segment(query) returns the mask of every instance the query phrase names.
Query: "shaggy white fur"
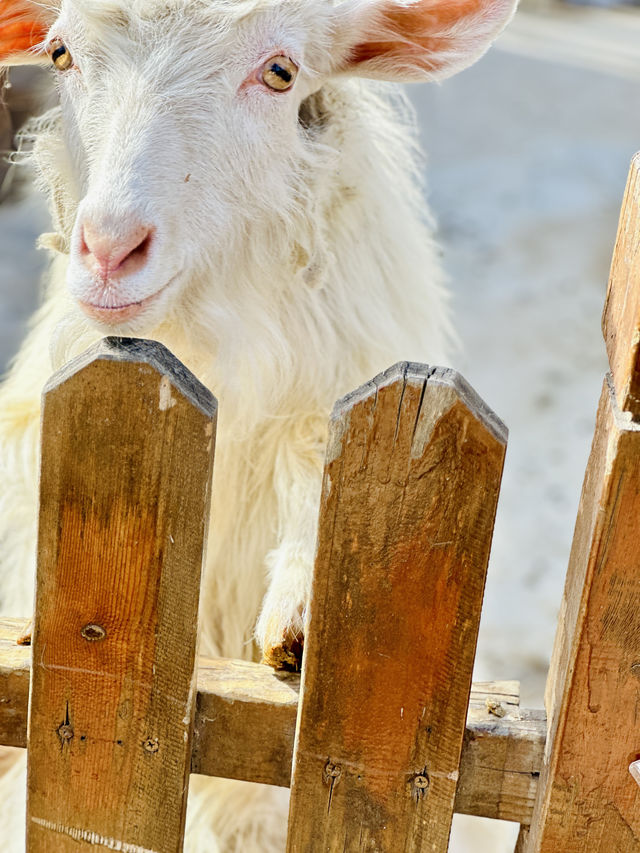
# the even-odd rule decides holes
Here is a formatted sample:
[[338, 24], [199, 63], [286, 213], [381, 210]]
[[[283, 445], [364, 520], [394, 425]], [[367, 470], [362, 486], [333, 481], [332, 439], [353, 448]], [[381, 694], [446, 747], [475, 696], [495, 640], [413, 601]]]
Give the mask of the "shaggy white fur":
[[[327, 419], [333, 401], [399, 359], [443, 362], [451, 335], [439, 261], [418, 179], [412, 124], [405, 102], [379, 84], [360, 82], [356, 76], [433, 79], [455, 72], [480, 56], [512, 15], [512, 0], [425, 0], [407, 5], [385, 0], [351, 0], [334, 7], [325, 0], [62, 0], [59, 7], [11, 0], [0, 14], [0, 61], [39, 60], [62, 42], [74, 60], [71, 68], [58, 72], [61, 106], [33, 125], [35, 163], [50, 200], [56, 230], [41, 241], [55, 253], [45, 301], [0, 393], [0, 606], [5, 615], [29, 615], [33, 606], [40, 390], [52, 371], [107, 332], [152, 337], [164, 343], [219, 397], [220, 409], [211, 525], [201, 607], [201, 653], [250, 659], [258, 649], [287, 651], [287, 641], [302, 630], [311, 573]], [[231, 781], [192, 779], [186, 848], [191, 851], [279, 851], [284, 848], [286, 792]], [[90, 223], [115, 245], [143, 223], [153, 228], [153, 241], [142, 268], [122, 277], [98, 276], [87, 266], [85, 238]], [[16, 766], [0, 782], [0, 824], [4, 850], [22, 850], [24, 815], [19, 813], [22, 767]], [[26, 53], [2, 34], [5, 13], [47, 28], [46, 46]], [[270, 57], [285, 55], [299, 68], [292, 88], [275, 94], [263, 84], [259, 71]], [[110, 322], [108, 310], [141, 303], [132, 317]]]

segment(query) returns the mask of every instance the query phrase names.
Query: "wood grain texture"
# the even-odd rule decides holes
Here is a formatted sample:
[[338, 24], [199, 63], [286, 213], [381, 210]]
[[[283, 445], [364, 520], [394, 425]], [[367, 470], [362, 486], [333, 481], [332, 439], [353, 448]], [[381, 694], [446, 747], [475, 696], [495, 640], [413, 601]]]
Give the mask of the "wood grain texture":
[[[198, 662], [197, 696], [191, 767], [192, 772], [288, 787], [290, 783], [292, 756], [298, 706], [299, 674], [277, 673], [264, 665], [232, 660], [215, 660], [201, 657]], [[526, 824], [530, 823], [545, 744], [546, 724], [544, 712], [519, 708], [517, 682], [473, 683], [471, 690], [454, 811], [478, 816], [503, 818]], [[0, 619], [0, 744], [25, 748], [30, 656], [29, 649], [16, 646], [16, 639], [24, 630], [25, 620]], [[487, 710], [487, 700], [505, 705], [505, 717], [497, 717]]]
[[195, 659], [200, 578], [208, 523], [216, 418], [216, 401], [161, 345], [148, 341], [107, 339], [54, 377], [44, 393], [37, 586], [29, 724], [27, 842], [28, 853], [75, 851], [100, 846], [167, 853], [181, 850], [189, 775], [195, 695]]
[[485, 578], [506, 442], [506, 429], [455, 372], [406, 363], [398, 365], [337, 404], [332, 416], [322, 495], [314, 582], [305, 637], [301, 704], [296, 735], [288, 843], [288, 853], [315, 851], [447, 851]]
[[630, 412], [634, 418], [640, 418], [640, 174], [640, 154], [636, 154], [631, 164], [624, 200], [621, 210], [619, 224], [603, 318], [603, 329], [619, 408], [624, 412]]
[[585, 478], [547, 688], [549, 734], [540, 788], [527, 848], [528, 853], [633, 853], [640, 850], [640, 790], [628, 772], [629, 763], [640, 756], [640, 728], [638, 724], [640, 656], [640, 425], [633, 424], [617, 407], [613, 384], [606, 380], [601, 398], [593, 444]]

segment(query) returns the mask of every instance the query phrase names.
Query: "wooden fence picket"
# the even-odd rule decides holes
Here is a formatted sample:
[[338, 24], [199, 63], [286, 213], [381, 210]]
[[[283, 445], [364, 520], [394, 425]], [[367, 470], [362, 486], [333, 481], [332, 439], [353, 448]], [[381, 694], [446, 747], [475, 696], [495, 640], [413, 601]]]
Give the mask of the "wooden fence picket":
[[544, 763], [526, 853], [640, 853], [640, 789], [627, 770], [630, 763], [640, 757], [640, 730], [637, 723], [640, 669], [640, 423], [636, 422], [640, 414], [640, 162], [637, 155], [632, 164], [618, 232], [603, 323], [612, 372], [604, 382], [591, 453], [585, 477], [547, 688], [548, 735]]
[[62, 853], [107, 847], [116, 850], [174, 853], [182, 849], [196, 688], [195, 661], [200, 577], [208, 521], [216, 419], [216, 399], [163, 347], [155, 342], [107, 339], [52, 378], [45, 392], [43, 419], [37, 601], [34, 633], [28, 744], [27, 853]]
[[332, 418], [322, 494], [314, 584], [306, 635], [301, 694], [294, 755], [288, 853], [370, 850], [391, 853], [426, 850], [445, 853], [448, 844], [488, 557], [506, 445], [506, 429], [455, 372], [406, 363], [396, 366], [336, 405]]

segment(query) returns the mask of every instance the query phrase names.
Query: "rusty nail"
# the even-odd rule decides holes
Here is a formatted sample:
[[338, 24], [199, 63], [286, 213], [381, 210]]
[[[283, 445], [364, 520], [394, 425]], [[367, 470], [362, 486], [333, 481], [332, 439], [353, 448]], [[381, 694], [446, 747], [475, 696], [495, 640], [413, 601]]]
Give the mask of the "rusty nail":
[[147, 752], [152, 753], [157, 753], [159, 749], [158, 738], [147, 738], [143, 743], [143, 747]]
[[81, 630], [81, 634], [84, 639], [90, 642], [100, 641], [106, 639], [106, 631], [102, 626], [95, 624], [88, 624]]

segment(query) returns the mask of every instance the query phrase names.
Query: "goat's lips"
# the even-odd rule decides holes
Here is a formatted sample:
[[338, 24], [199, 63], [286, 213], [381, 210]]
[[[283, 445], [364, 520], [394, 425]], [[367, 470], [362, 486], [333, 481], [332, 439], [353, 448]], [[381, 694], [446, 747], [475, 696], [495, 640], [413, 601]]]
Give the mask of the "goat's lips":
[[157, 292], [140, 301], [121, 305], [111, 306], [102, 306], [97, 304], [80, 301], [80, 307], [87, 316], [102, 323], [109, 325], [118, 325], [134, 318], [139, 315], [146, 306], [158, 296]]
[[87, 303], [80, 302], [80, 306], [85, 314], [92, 319], [111, 325], [117, 325], [134, 318], [140, 313], [144, 306], [144, 302], [134, 303], [117, 307], [103, 307]]
[[116, 326], [136, 317], [151, 303], [156, 299], [178, 278], [179, 273], [166, 284], [154, 293], [137, 302], [109, 306], [78, 300], [80, 307], [87, 316], [101, 323]]

